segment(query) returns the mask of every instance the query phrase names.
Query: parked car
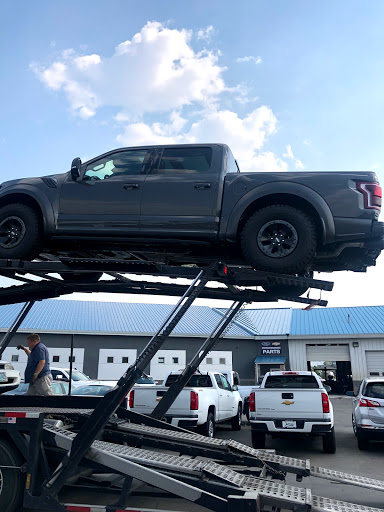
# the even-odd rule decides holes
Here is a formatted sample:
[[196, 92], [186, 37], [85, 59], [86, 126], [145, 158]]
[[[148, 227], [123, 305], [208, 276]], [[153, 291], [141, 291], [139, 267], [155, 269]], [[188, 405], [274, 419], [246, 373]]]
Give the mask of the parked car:
[[[102, 383], [102, 381], [90, 379], [91, 378], [75, 368], [72, 368], [72, 380], [71, 387], [74, 388], [81, 386], [85, 384], [98, 384]], [[64, 368], [54, 367], [50, 367], [53, 380], [54, 381], [69, 382], [70, 378], [70, 368]]]
[[11, 363], [4, 361], [0, 361], [0, 394], [10, 391], [18, 387], [20, 383], [20, 372], [14, 369], [13, 365]]
[[[200, 433], [210, 437], [214, 436], [216, 423], [230, 422], [233, 430], [240, 430], [242, 422], [242, 400], [236, 386], [232, 387], [220, 372], [201, 372], [193, 375], [165, 414], [165, 419], [175, 425], [187, 428], [197, 428]], [[129, 397], [129, 405], [134, 411], [145, 414], [150, 414], [165, 394], [170, 386], [178, 377], [181, 372], [171, 372], [167, 377], [163, 386], [140, 386], [131, 390]]]
[[82, 385], [75, 388], [71, 393], [73, 395], [78, 395], [99, 396], [104, 396], [109, 390], [113, 389], [114, 386], [112, 384], [106, 385], [108, 384], [85, 384], [87, 385]]
[[[69, 389], [69, 385], [67, 382], [53, 381], [51, 384], [51, 388], [53, 392], [54, 395], [64, 395], [68, 394]], [[25, 394], [27, 391], [29, 387], [29, 383], [21, 382], [16, 388], [12, 390], [5, 393], [3, 394], [21, 395]]]
[[354, 432], [357, 438], [358, 448], [361, 450], [368, 450], [370, 440], [384, 441], [384, 378], [370, 378], [363, 379], [356, 397], [353, 400], [353, 405], [352, 422]]
[[279, 437], [306, 436], [311, 437], [322, 436], [324, 453], [335, 453], [336, 449], [333, 408], [326, 391], [319, 376], [314, 372], [304, 371], [277, 371], [275, 372], [267, 372], [259, 388], [255, 389], [250, 395], [249, 402], [249, 419], [252, 430], [252, 444], [254, 448], [265, 448], [267, 434], [273, 437]]
[[[113, 248], [139, 252], [175, 265], [190, 264], [202, 265], [215, 261], [245, 264], [270, 272], [307, 275], [313, 270], [330, 272], [337, 270], [364, 271], [375, 262], [384, 246], [384, 223], [378, 222], [382, 193], [375, 172], [253, 172], [241, 173], [229, 147], [224, 144], [192, 144], [182, 145], [121, 148], [98, 156], [84, 163], [75, 157], [69, 172], [41, 177], [19, 179], [3, 182], [0, 188], [0, 230], [4, 235], [0, 243], [0, 259], [33, 259], [41, 253], [84, 249], [109, 250]], [[304, 293], [294, 285], [275, 285], [266, 285], [268, 291]], [[62, 275], [70, 279], [76, 279], [76, 272]], [[91, 280], [97, 280], [102, 274], [95, 272]]]

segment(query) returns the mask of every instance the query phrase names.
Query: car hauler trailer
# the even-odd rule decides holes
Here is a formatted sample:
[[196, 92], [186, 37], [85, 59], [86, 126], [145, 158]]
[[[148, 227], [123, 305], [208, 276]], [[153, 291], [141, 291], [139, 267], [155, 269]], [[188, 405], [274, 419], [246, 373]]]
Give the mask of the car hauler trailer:
[[[53, 261], [42, 260], [31, 262], [0, 260], [0, 274], [24, 281], [24, 285], [0, 289], [0, 304], [28, 301], [0, 344], [0, 356], [32, 306], [33, 300], [52, 297], [75, 291], [124, 291], [128, 293], [178, 294], [182, 297], [134, 363], [119, 380], [115, 388], [102, 397], [50, 396], [44, 397], [0, 395], [0, 508], [2, 512], [15, 512], [20, 505], [30, 509], [60, 512], [121, 512], [125, 510], [141, 512], [160, 509], [139, 506], [137, 482], [160, 495], [177, 497], [172, 510], [188, 510], [186, 502], [217, 512], [315, 511], [320, 512], [377, 512], [381, 510], [311, 495], [310, 489], [285, 484], [286, 475], [291, 472], [299, 481], [304, 477], [311, 476], [379, 491], [384, 491], [384, 482], [314, 466], [309, 461], [276, 455], [273, 450], [257, 450], [231, 440], [221, 440], [204, 437], [166, 423], [160, 420], [199, 362], [202, 353], [206, 355], [233, 320], [244, 302], [277, 300], [273, 296], [244, 287], [270, 282], [331, 290], [333, 284], [302, 277], [283, 276], [215, 263], [206, 268], [182, 267], [175, 268], [151, 262], [90, 258]], [[152, 417], [143, 416], [120, 406], [147, 365], [197, 296], [204, 297], [231, 298], [234, 302], [175, 383], [166, 394]], [[88, 505], [67, 502], [65, 492], [69, 487], [94, 493], [98, 490], [111, 498], [108, 505], [98, 505], [96, 498]], [[186, 286], [129, 279], [123, 274], [132, 274], [190, 278], [192, 282]], [[113, 281], [86, 282], [93, 273], [107, 272], [113, 277]], [[215, 289], [208, 286], [211, 281], [220, 281], [226, 288]], [[63, 281], [53, 275], [69, 273], [69, 279]], [[313, 299], [295, 298], [291, 300], [313, 304]], [[40, 277], [39, 283], [29, 278], [29, 274]], [[113, 498], [112, 489], [120, 492]], [[106, 487], [106, 474], [111, 484]], [[315, 301], [322, 306], [326, 301]]]

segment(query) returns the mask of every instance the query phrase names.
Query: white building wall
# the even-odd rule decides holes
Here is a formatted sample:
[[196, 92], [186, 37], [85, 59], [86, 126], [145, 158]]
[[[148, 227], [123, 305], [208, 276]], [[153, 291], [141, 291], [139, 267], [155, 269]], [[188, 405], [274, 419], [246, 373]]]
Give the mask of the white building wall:
[[[137, 356], [137, 349], [100, 349], [99, 353], [98, 376], [97, 378], [101, 380], [108, 380], [117, 381], [136, 360]], [[123, 362], [123, 358], [128, 358], [128, 362]]]
[[154, 356], [151, 361], [150, 366], [150, 375], [157, 381], [165, 379], [168, 374], [172, 371], [176, 371], [184, 369], [186, 365], [186, 350], [159, 350]]
[[[21, 377], [23, 378], [25, 369], [27, 362], [27, 356], [23, 350], [17, 350], [16, 347], [7, 347], [4, 352], [2, 358], [5, 361], [11, 362], [16, 370], [20, 371]], [[70, 362], [69, 363], [70, 352], [70, 348], [52, 348], [47, 346], [50, 358], [50, 364], [52, 367], [69, 368]], [[73, 353], [75, 360], [73, 364], [73, 367], [83, 372], [84, 358], [84, 348], [74, 348]], [[59, 358], [58, 362], [53, 361], [54, 356]], [[18, 361], [11, 361], [14, 357], [18, 357]]]
[[201, 372], [206, 371], [229, 372], [232, 371], [232, 351], [211, 351], [204, 359], [200, 365], [199, 364], [199, 369]]

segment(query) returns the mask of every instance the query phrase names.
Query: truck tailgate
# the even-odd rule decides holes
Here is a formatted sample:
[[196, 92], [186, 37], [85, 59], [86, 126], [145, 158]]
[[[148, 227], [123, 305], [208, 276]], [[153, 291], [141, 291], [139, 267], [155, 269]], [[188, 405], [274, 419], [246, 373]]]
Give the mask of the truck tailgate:
[[[134, 388], [134, 404], [131, 408], [133, 411], [145, 414], [150, 414], [154, 409], [169, 388], [164, 386], [148, 386], [148, 388]], [[189, 413], [190, 397], [190, 390], [184, 388], [177, 397], [167, 412], [167, 415], [176, 416], [180, 414], [184, 416]], [[191, 411], [191, 414], [196, 413], [196, 411]]]
[[266, 389], [260, 388], [255, 391], [255, 403], [256, 419], [267, 417], [277, 419], [284, 419], [288, 418], [297, 419], [305, 419], [322, 420], [324, 417], [322, 402], [322, 389], [296, 389], [292, 390], [282, 389]]

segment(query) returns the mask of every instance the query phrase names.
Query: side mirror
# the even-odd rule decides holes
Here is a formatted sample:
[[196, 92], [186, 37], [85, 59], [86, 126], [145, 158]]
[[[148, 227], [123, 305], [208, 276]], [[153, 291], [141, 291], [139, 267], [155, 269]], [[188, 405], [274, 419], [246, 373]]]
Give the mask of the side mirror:
[[238, 386], [237, 385], [233, 385], [232, 387], [232, 391], [238, 391]]
[[77, 180], [80, 176], [80, 172], [82, 163], [80, 158], [78, 157], [72, 161], [71, 168], [71, 176], [73, 180], [73, 181], [77, 181]]
[[346, 397], [347, 396], [355, 397], [357, 395], [353, 392], [355, 391], [347, 391], [346, 393]]
[[330, 393], [331, 391], [331, 387], [329, 385], [325, 385], [323, 386], [327, 393]]

